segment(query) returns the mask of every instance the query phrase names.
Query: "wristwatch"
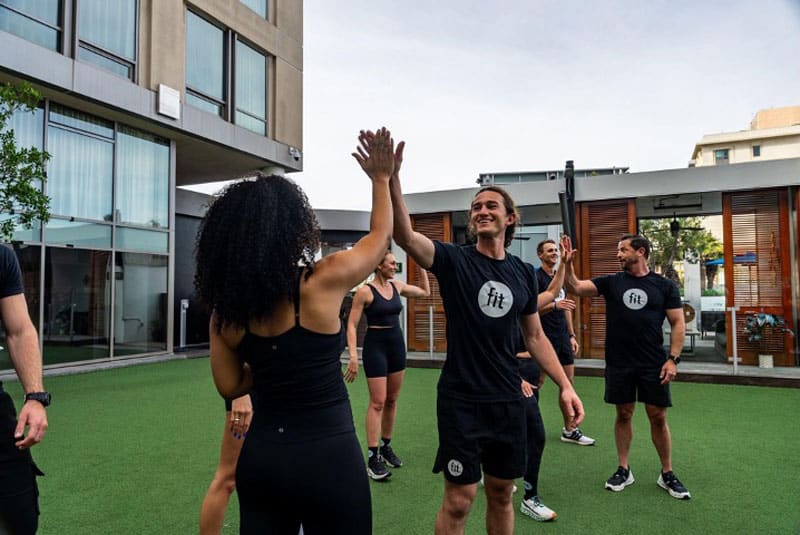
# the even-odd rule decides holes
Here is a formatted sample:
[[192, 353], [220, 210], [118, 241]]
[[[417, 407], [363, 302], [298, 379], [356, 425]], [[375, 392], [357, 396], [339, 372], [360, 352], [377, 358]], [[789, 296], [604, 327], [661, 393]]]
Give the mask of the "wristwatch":
[[682, 358], [678, 355], [672, 355], [670, 354], [668, 358], [673, 361], [676, 365], [680, 363], [681, 359]]
[[25, 394], [25, 401], [34, 400], [40, 402], [44, 407], [48, 407], [51, 403], [51, 396], [49, 392], [43, 391], [45, 392], [33, 392]]

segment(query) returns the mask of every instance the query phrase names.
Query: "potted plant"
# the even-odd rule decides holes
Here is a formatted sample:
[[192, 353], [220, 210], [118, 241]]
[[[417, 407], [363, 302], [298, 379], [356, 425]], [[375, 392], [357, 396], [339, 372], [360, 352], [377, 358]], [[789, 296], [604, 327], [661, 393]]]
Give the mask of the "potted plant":
[[745, 315], [745, 325], [743, 331], [747, 336], [748, 341], [757, 345], [759, 350], [758, 359], [760, 368], [773, 368], [773, 355], [769, 354], [764, 354], [766, 350], [764, 346], [764, 337], [768, 330], [774, 333], [788, 333], [793, 336], [792, 330], [787, 325], [783, 317], [763, 312]]

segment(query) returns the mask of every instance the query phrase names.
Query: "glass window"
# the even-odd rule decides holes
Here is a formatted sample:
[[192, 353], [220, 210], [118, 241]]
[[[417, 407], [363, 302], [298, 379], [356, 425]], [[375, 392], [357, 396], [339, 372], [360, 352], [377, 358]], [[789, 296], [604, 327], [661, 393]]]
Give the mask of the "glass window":
[[262, 17], [266, 19], [268, 18], [267, 7], [268, 7], [267, 0], [241, 0], [242, 3], [258, 14]]
[[80, 43], [79, 58], [126, 77], [131, 78], [133, 74], [133, 64], [136, 60], [136, 0], [118, 0], [111, 2], [104, 0], [81, 0], [78, 4], [78, 23]]
[[761, 155], [761, 149], [760, 145], [753, 145], [752, 148], [753, 157], [760, 157]]
[[[44, 110], [41, 108], [36, 108], [33, 112], [18, 110], [9, 118], [6, 124], [7, 128], [13, 130], [16, 143], [19, 148], [28, 148], [32, 147], [43, 151], [44, 123]], [[41, 184], [38, 180], [33, 183], [36, 188], [41, 188]], [[30, 230], [17, 229], [24, 234], [31, 232]], [[21, 239], [27, 241], [27, 238], [17, 237], [15, 232], [14, 240]], [[35, 231], [38, 237], [38, 230]]]
[[224, 31], [191, 12], [187, 10], [186, 29], [186, 82], [187, 90], [194, 92], [194, 97], [214, 103], [223, 104], [225, 99], [224, 86]]
[[46, 233], [45, 238], [47, 243], [86, 247], [111, 248], [111, 226], [86, 222], [75, 222], [62, 219], [50, 219], [46, 226]]
[[60, 0], [0, 0], [0, 31], [11, 33], [52, 50], [59, 50], [60, 26]]
[[[24, 245], [13, 247], [21, 267], [25, 300], [27, 305], [29, 315], [32, 321], [37, 328], [39, 323], [40, 289], [40, 278], [41, 274], [40, 265], [40, 254], [41, 248], [38, 246], [31, 246]], [[0, 350], [0, 370], [12, 369], [10, 358], [7, 348]], [[2, 322], [0, 322], [0, 340], [5, 339], [5, 333]], [[2, 346], [7, 347], [7, 344], [3, 343]]]
[[267, 68], [266, 57], [240, 41], [236, 41], [236, 102], [236, 123], [257, 133], [266, 135], [266, 78]]
[[48, 151], [51, 156], [48, 166], [47, 194], [51, 199], [51, 213], [56, 215], [111, 221], [112, 204], [113, 143], [52, 126], [48, 129]]
[[111, 139], [114, 137], [114, 128], [112, 122], [95, 117], [67, 108], [62, 107], [54, 104], [51, 107], [49, 115], [49, 121], [81, 130]]
[[168, 250], [168, 233], [163, 232], [129, 228], [117, 227], [116, 242], [116, 248], [121, 249], [166, 253]]
[[[17, 226], [14, 231], [11, 239], [12, 241], [31, 242], [36, 242], [40, 241], [41, 235], [41, 227], [40, 223], [37, 219], [33, 223], [30, 229], [25, 229], [17, 220]], [[0, 214], [0, 222], [2, 222], [15, 216], [8, 214]]]
[[47, 364], [105, 358], [109, 356], [110, 302], [110, 268], [111, 253], [107, 251], [94, 251], [48, 247], [45, 252], [44, 311], [42, 332], [43, 340], [43, 362]]
[[169, 227], [169, 183], [170, 149], [167, 143], [153, 136], [120, 125], [117, 141], [117, 169], [116, 222], [163, 228]]
[[115, 328], [114, 355], [121, 355], [166, 350], [168, 256], [117, 252], [116, 257], [115, 279], [116, 279], [114, 321]]
[[714, 153], [715, 160], [715, 164], [719, 165], [724, 164], [729, 164], [729, 149], [721, 149], [719, 150], [715, 150]]

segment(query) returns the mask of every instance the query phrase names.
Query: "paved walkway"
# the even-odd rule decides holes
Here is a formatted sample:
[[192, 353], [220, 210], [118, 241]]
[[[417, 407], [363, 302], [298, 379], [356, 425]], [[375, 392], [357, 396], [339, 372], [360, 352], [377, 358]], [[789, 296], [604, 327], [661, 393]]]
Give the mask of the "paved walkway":
[[[800, 388], [800, 367], [778, 367], [767, 369], [754, 366], [738, 366], [736, 375], [731, 364], [718, 363], [688, 362], [684, 361], [679, 366], [678, 381], [691, 382], [769, 386]], [[204, 358], [208, 356], [208, 349], [202, 349], [145, 357], [118, 358], [112, 361], [107, 360], [90, 363], [53, 367], [46, 369], [44, 373], [45, 377], [84, 373], [100, 370], [188, 358]], [[408, 366], [420, 368], [441, 368], [445, 360], [445, 353], [408, 352]], [[603, 376], [605, 364], [603, 360], [595, 359], [575, 359], [576, 375], [585, 376]], [[10, 371], [0, 372], [0, 381], [16, 381], [16, 375]], [[347, 355], [343, 354], [343, 362], [347, 361]]]

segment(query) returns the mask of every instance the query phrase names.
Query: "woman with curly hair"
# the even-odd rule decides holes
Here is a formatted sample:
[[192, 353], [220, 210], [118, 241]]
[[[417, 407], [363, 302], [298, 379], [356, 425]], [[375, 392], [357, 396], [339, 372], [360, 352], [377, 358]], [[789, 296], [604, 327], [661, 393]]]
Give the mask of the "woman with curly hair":
[[253, 390], [255, 404], [253, 417], [236, 468], [236, 488], [240, 503], [240, 533], [296, 534], [301, 524], [306, 534], [371, 534], [371, 502], [366, 470], [354, 429], [352, 414], [339, 360], [345, 344], [339, 313], [344, 294], [366, 277], [382, 259], [391, 236], [392, 214], [388, 185], [394, 166], [394, 142], [384, 127], [375, 133], [362, 131], [354, 157], [372, 181], [372, 213], [369, 233], [350, 249], [314, 261], [321, 235], [314, 214], [302, 189], [286, 178], [264, 175], [232, 185], [210, 206], [198, 234], [195, 284], [201, 298], [212, 310], [210, 325], [210, 362], [216, 387], [224, 398], [235, 398]]

